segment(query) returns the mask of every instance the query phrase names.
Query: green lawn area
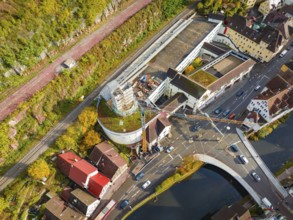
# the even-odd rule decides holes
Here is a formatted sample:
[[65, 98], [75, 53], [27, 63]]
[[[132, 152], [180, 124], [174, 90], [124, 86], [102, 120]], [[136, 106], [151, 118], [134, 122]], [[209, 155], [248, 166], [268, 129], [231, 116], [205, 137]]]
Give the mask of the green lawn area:
[[[104, 99], [100, 101], [98, 108], [98, 117], [99, 119], [105, 127], [113, 131], [118, 132], [129, 132], [134, 131], [140, 128], [141, 126], [141, 112], [137, 111], [131, 115], [124, 117], [116, 115], [107, 105], [105, 100]], [[156, 115], [155, 112], [146, 112], [145, 115], [145, 120], [146, 124], [149, 121]], [[120, 125], [120, 121], [122, 121], [124, 125]]]
[[218, 78], [202, 70], [200, 70], [190, 76], [189, 78], [190, 78], [201, 85], [205, 87], [209, 86], [211, 84], [217, 80]]

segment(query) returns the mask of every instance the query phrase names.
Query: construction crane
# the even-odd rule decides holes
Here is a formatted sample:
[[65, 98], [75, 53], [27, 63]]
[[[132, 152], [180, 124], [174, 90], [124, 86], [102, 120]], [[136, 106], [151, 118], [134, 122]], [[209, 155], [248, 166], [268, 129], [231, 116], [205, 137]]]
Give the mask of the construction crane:
[[146, 135], [145, 120], [145, 111], [141, 104], [139, 102], [139, 101], [137, 102], [140, 109], [141, 116], [142, 132], [142, 150], [145, 154], [147, 151]]

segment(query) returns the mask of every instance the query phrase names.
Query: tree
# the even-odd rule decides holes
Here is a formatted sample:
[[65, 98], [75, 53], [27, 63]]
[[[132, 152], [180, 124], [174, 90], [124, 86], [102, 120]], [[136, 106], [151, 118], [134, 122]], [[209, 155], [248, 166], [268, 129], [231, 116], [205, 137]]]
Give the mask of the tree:
[[202, 10], [204, 6], [202, 2], [199, 2], [197, 5], [197, 10], [201, 11]]
[[85, 127], [88, 128], [96, 124], [98, 117], [97, 109], [94, 107], [86, 107], [81, 113], [78, 117], [79, 122]]
[[94, 130], [90, 130], [85, 136], [83, 142], [86, 146], [86, 147], [90, 147], [95, 145], [96, 144], [100, 143], [101, 141], [100, 135], [96, 132]]
[[7, 206], [7, 205], [3, 197], [1, 197], [0, 200], [0, 215], [3, 211]]
[[77, 144], [75, 140], [69, 136], [65, 134], [61, 136], [57, 139], [56, 144], [57, 147], [62, 150], [65, 149], [69, 149], [74, 148]]
[[40, 159], [36, 161], [28, 168], [28, 175], [34, 179], [36, 179], [40, 180], [44, 177], [46, 177], [47, 178], [50, 174], [50, 169], [48, 165], [45, 160], [41, 159]]
[[189, 65], [185, 70], [185, 74], [188, 75], [193, 72], [191, 71], [194, 71], [196, 69], [191, 65]]

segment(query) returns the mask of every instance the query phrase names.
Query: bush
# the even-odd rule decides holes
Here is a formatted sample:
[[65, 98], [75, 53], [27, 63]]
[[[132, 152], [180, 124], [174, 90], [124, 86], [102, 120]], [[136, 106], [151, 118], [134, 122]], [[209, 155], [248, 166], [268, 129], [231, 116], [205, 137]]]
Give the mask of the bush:
[[28, 175], [34, 179], [41, 180], [43, 177], [48, 178], [50, 174], [50, 170], [48, 165], [45, 160], [41, 159], [39, 159], [33, 163], [28, 169]]

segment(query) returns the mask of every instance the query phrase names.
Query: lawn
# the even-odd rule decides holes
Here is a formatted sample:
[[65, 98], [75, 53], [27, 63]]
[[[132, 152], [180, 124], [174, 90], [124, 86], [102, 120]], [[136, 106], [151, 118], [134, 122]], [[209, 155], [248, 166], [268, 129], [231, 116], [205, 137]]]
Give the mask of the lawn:
[[[113, 131], [118, 132], [129, 132], [134, 131], [140, 128], [141, 126], [141, 112], [137, 111], [131, 115], [124, 117], [119, 116], [117, 115], [110, 109], [105, 100], [101, 100], [98, 107], [98, 117], [101, 123], [107, 128]], [[145, 115], [145, 121], [146, 123], [150, 121], [156, 114], [155, 112], [146, 112]]]
[[217, 80], [218, 78], [202, 70], [200, 70], [190, 76], [189, 78], [190, 78], [201, 85], [205, 87], [209, 86], [211, 84]]

